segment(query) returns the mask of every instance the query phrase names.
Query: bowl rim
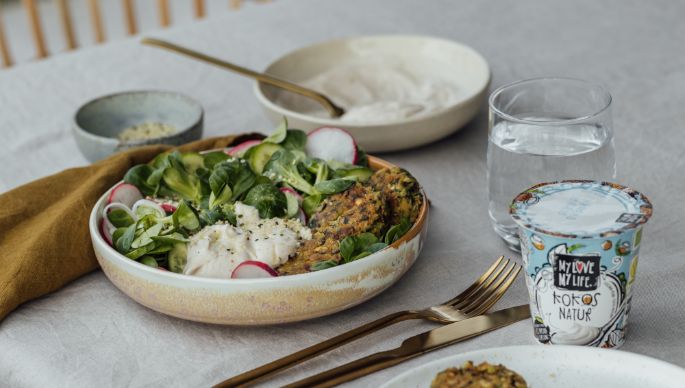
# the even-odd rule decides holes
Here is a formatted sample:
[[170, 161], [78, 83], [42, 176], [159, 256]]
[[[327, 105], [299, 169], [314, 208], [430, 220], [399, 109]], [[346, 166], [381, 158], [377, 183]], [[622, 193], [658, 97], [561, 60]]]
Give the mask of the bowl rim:
[[[354, 268], [363, 265], [370, 260], [380, 257], [380, 253], [386, 252], [390, 248], [396, 249], [413, 239], [421, 233], [427, 220], [429, 206], [427, 197], [422, 187], [421, 192], [423, 202], [416, 220], [410, 229], [401, 238], [382, 250], [350, 263], [319, 271], [309, 272], [301, 274], [289, 275], [266, 278], [232, 279], [211, 278], [187, 275], [150, 267], [124, 256], [106, 242], [99, 232], [99, 209], [110, 193], [109, 191], [124, 180], [117, 182], [99, 197], [92, 209], [89, 218], [89, 230], [93, 244], [99, 247], [93, 251], [104, 250], [119, 262], [135, 271], [141, 270], [150, 274], [164, 277], [170, 279], [186, 280], [208, 285], [223, 285], [268, 284], [276, 286], [308, 279], [312, 279], [311, 284], [315, 284], [314, 278], [337, 275], [341, 277], [355, 273]], [[396, 165], [374, 156], [368, 155], [369, 163], [378, 166], [374, 171], [383, 168], [396, 167]], [[214, 150], [207, 150], [208, 153]]]
[[355, 35], [316, 42], [309, 45], [292, 50], [271, 61], [263, 70], [267, 74], [270, 67], [287, 57], [308, 49], [348, 41], [367, 39], [417, 39], [429, 41], [435, 41], [454, 46], [460, 47], [481, 62], [486, 72], [484, 82], [478, 87], [476, 91], [462, 98], [455, 103], [428, 114], [409, 118], [390, 121], [366, 123], [362, 122], [353, 122], [349, 123], [338, 119], [317, 117], [294, 111], [281, 106], [265, 96], [262, 89], [265, 84], [259, 81], [253, 82], [253, 90], [258, 100], [262, 105], [283, 115], [287, 115], [300, 120], [315, 123], [321, 126], [343, 126], [351, 128], [376, 128], [421, 122], [425, 120], [429, 120], [453, 110], [459, 109], [479, 98], [488, 88], [492, 79], [492, 72], [486, 59], [477, 51], [469, 45], [457, 41], [430, 35], [408, 34], [381, 34], [377, 35]]
[[[171, 90], [157, 89], [134, 89], [106, 94], [87, 101], [80, 106], [72, 116], [72, 128], [80, 134], [92, 139], [128, 146], [141, 146], [150, 144], [155, 141], [173, 138], [191, 131], [203, 122], [205, 114], [203, 106], [195, 99], [185, 94]], [[103, 100], [115, 98], [127, 95], [142, 95], [140, 94], [171, 95], [180, 97], [196, 110], [197, 116], [190, 125], [170, 135], [145, 139], [122, 141], [117, 138], [98, 135], [93, 133], [82, 127], [79, 123], [78, 117], [84, 109]]]

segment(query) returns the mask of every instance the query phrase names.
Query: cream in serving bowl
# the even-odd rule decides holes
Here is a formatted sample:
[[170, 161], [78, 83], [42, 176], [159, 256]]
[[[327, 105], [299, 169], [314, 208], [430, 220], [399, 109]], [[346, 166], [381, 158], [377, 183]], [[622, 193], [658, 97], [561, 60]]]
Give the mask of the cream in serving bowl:
[[[384, 290], [397, 281], [414, 263], [421, 249], [427, 230], [428, 206], [424, 196], [417, 220], [409, 231], [389, 247], [363, 258], [341, 266], [304, 274], [252, 279], [218, 279], [183, 275], [146, 266], [121, 255], [101, 237], [98, 226], [109, 194], [109, 190], [98, 201], [91, 212], [89, 227], [92, 242], [97, 259], [105, 274], [115, 286], [137, 302], [162, 313], [189, 320], [211, 323], [237, 325], [261, 325], [300, 321], [334, 313], [366, 301]], [[389, 163], [369, 156], [370, 167], [375, 170], [393, 166]]]
[[469, 47], [456, 42], [432, 37], [389, 35], [346, 38], [317, 44], [296, 50], [278, 59], [266, 68], [265, 72], [318, 90], [346, 109], [346, 114], [336, 119], [330, 118], [321, 107], [303, 97], [260, 83], [255, 85], [255, 92], [270, 118], [276, 123], [285, 115], [293, 126], [308, 131], [324, 126], [342, 127], [349, 130], [362, 147], [372, 152], [398, 150], [429, 143], [455, 132], [474, 117], [483, 101], [490, 79], [489, 67], [483, 57]]

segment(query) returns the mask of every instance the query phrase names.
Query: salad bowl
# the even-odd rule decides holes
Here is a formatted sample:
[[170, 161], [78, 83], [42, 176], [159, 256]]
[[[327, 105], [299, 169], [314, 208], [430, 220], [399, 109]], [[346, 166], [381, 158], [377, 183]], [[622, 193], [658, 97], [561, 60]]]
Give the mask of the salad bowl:
[[[123, 256], [107, 243], [99, 232], [99, 225], [111, 188], [95, 204], [89, 219], [89, 229], [94, 250], [98, 261], [108, 279], [122, 292], [137, 302], [153, 310], [175, 317], [200, 322], [230, 325], [266, 325], [300, 321], [332, 314], [359, 304], [377, 295], [395, 283], [415, 262], [421, 250], [427, 231], [428, 205], [423, 191], [423, 203], [416, 221], [408, 232], [388, 247], [361, 259], [339, 266], [315, 272], [269, 278], [241, 279], [220, 279], [189, 276], [147, 266]], [[381, 159], [369, 156], [369, 165], [373, 171], [395, 166]]]

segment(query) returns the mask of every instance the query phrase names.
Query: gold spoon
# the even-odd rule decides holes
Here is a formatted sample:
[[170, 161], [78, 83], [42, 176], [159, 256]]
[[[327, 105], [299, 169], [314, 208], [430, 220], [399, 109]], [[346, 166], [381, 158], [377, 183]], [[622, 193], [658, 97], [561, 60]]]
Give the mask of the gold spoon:
[[143, 38], [141, 42], [144, 44], [161, 47], [166, 49], [172, 51], [231, 70], [240, 74], [279, 88], [301, 95], [314, 100], [320, 104], [330, 113], [331, 117], [336, 118], [342, 116], [346, 111], [335, 104], [326, 96], [313, 90], [290, 82], [267, 74], [257, 72], [241, 66], [236, 65], [172, 43], [152, 38]]

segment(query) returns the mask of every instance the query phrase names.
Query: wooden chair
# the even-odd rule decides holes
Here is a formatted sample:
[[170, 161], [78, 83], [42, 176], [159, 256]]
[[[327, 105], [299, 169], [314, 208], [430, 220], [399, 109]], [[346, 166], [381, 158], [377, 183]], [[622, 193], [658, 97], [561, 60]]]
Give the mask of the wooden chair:
[[[49, 56], [41, 21], [40, 13], [35, 0], [20, 0], [28, 18], [32, 38], [36, 51], [36, 57], [40, 59]], [[75, 34], [68, 0], [53, 0], [57, 8], [67, 51], [79, 48]], [[100, 7], [100, 0], [86, 0], [96, 43], [106, 42], [104, 27]], [[134, 0], [121, 0], [127, 35], [134, 35], [138, 33], [137, 22], [134, 7]], [[11, 54], [7, 37], [4, 30], [2, 13], [0, 8], [0, 51], [1, 67], [10, 67], [14, 63]], [[159, 25], [164, 28], [170, 26], [172, 22], [169, 0], [156, 0]], [[191, 0], [195, 18], [204, 18], [206, 15], [205, 0]], [[242, 7], [244, 0], [228, 0], [230, 9], [238, 9]], [[268, 2], [271, 0], [254, 0], [260, 3]]]

